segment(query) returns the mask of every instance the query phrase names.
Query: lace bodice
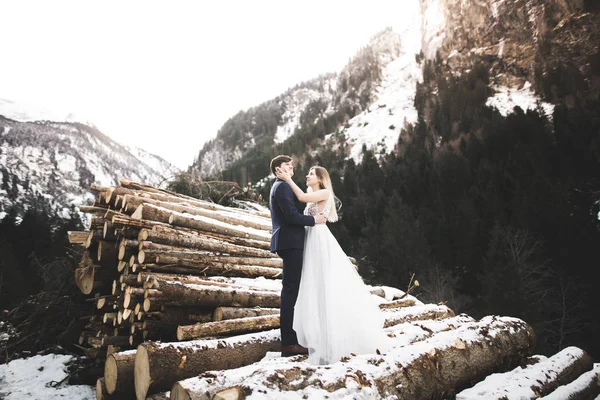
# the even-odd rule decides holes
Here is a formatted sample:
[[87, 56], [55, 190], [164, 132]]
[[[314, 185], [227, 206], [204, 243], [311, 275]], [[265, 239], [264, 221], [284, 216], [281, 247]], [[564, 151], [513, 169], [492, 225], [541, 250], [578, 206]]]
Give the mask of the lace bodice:
[[[308, 202], [306, 206], [304, 211], [304, 215], [316, 216], [318, 213], [318, 203], [312, 202]], [[328, 199], [323, 209], [323, 211], [328, 217], [331, 207], [331, 203], [332, 203], [331, 199], [332, 198]]]

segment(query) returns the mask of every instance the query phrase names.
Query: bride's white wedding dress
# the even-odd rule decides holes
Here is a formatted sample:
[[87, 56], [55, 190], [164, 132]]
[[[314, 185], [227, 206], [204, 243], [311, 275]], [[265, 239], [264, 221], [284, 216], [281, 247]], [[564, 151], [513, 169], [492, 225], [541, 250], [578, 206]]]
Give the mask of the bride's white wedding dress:
[[[340, 361], [341, 357], [357, 354], [376, 353], [376, 350], [387, 351], [391, 346], [391, 339], [383, 332], [384, 316], [363, 281], [327, 226], [324, 224], [306, 228], [304, 251], [304, 260], [298, 297], [295, 306], [293, 324], [293, 328], [297, 334], [299, 344], [309, 349], [309, 362], [315, 364], [328, 364]], [[304, 214], [318, 215], [318, 204], [308, 202]], [[334, 200], [328, 199], [323, 211], [327, 216]]]

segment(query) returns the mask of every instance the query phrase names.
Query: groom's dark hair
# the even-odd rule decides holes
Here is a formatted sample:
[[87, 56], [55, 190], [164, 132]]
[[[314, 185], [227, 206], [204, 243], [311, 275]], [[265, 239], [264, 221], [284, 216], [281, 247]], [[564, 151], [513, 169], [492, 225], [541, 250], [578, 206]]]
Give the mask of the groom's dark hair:
[[271, 160], [270, 167], [271, 171], [275, 176], [276, 172], [276, 168], [280, 167], [283, 163], [289, 162], [293, 161], [291, 157], [286, 155], [279, 155], [277, 156]]

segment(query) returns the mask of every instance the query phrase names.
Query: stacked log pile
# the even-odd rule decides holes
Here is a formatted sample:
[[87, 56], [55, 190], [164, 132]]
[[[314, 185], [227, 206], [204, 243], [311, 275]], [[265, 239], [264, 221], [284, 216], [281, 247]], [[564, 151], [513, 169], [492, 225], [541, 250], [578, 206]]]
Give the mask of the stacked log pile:
[[[224, 207], [122, 179], [119, 187], [91, 186], [98, 196], [94, 206], [80, 207], [83, 212], [91, 213], [89, 232], [69, 232], [69, 242], [85, 247], [84, 256], [75, 271], [75, 280], [82, 293], [92, 295], [97, 312], [90, 320], [80, 338], [80, 344], [105, 349], [114, 346], [134, 348], [144, 340], [175, 340], [179, 326], [184, 337], [212, 336], [229, 332], [249, 331], [276, 326], [275, 318], [266, 316], [278, 314], [279, 294], [276, 290], [233, 283], [232, 277], [256, 277], [281, 278], [282, 262], [269, 251], [270, 229], [269, 214]], [[244, 317], [262, 317], [259, 323], [247, 323]], [[213, 323], [205, 328], [194, 327], [196, 323]], [[264, 307], [258, 311], [252, 307]]]
[[[287, 390], [315, 390], [315, 394], [329, 396], [341, 388], [373, 386], [382, 395], [400, 394], [405, 398], [436, 398], [482, 379], [487, 374], [513, 366], [532, 353], [535, 339], [531, 328], [520, 320], [492, 318], [476, 321], [465, 315], [457, 316], [445, 305], [424, 304], [398, 290], [394, 294], [384, 288], [373, 288], [372, 293], [385, 298], [380, 305], [385, 315], [388, 334], [396, 342], [394, 350], [366, 361], [353, 355], [342, 360], [344, 367], [339, 378], [327, 383], [322, 379], [336, 374], [307, 365], [302, 357], [261, 361], [266, 353], [279, 351], [279, 295], [283, 262], [269, 251], [270, 221], [268, 213], [229, 208], [122, 179], [118, 187], [91, 186], [99, 196], [94, 204], [80, 209], [91, 214], [89, 232], [69, 232], [70, 241], [86, 249], [75, 273], [75, 280], [82, 292], [90, 296], [96, 310], [80, 337], [80, 344], [91, 349], [104, 366], [104, 376], [97, 380], [97, 399], [138, 398], [168, 398], [163, 392], [171, 390], [170, 398], [240, 398], [255, 390], [249, 377], [275, 398]], [[248, 367], [247, 372], [231, 370]], [[273, 376], [285, 376], [281, 381]]]

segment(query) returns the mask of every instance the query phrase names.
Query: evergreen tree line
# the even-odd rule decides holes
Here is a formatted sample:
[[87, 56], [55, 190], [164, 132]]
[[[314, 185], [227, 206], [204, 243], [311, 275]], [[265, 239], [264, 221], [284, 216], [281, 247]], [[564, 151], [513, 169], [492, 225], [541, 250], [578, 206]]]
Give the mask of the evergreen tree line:
[[68, 242], [67, 231], [75, 231], [84, 229], [79, 215], [73, 207], [69, 218], [65, 220], [57, 217], [51, 207], [45, 199], [38, 197], [24, 213], [22, 217], [18, 217], [16, 208], [9, 209], [6, 216], [0, 221], [0, 309], [5, 310], [10, 310], [29, 296], [43, 291], [50, 292], [66, 288], [67, 292], [73, 284], [73, 271], [75, 263], [81, 258], [81, 254], [75, 254], [73, 247]]
[[[596, 286], [599, 278], [600, 240], [597, 201], [600, 195], [600, 100], [586, 98], [573, 107], [557, 104], [552, 116], [545, 115], [542, 108], [525, 112], [517, 107], [506, 117], [484, 104], [490, 93], [487, 69], [477, 66], [468, 74], [458, 78], [433, 72], [417, 89], [416, 103], [420, 117], [419, 122], [401, 133], [396, 151], [379, 158], [364, 147], [361, 162], [344, 161], [345, 155], [326, 149], [314, 157], [305, 154], [297, 168], [296, 182], [303, 188], [304, 175], [312, 164], [320, 164], [330, 171], [336, 194], [342, 202], [341, 221], [330, 227], [346, 251], [359, 259], [361, 273], [367, 280], [402, 288], [406, 287], [413, 273], [421, 283], [419, 296], [427, 302], [445, 301], [457, 312], [465, 312], [475, 317], [496, 314], [522, 318], [533, 326], [538, 337], [538, 352], [549, 353], [571, 344], [580, 346], [598, 357], [600, 349], [593, 333], [598, 331]], [[268, 198], [268, 186], [262, 189], [264, 198]], [[427, 68], [438, 68], [433, 61]], [[436, 87], [440, 96], [431, 95]]]

